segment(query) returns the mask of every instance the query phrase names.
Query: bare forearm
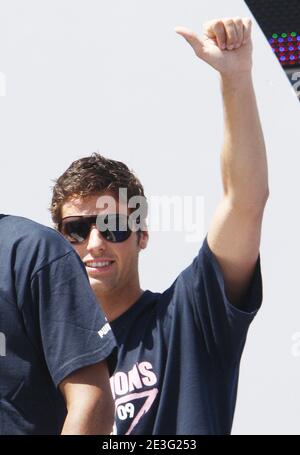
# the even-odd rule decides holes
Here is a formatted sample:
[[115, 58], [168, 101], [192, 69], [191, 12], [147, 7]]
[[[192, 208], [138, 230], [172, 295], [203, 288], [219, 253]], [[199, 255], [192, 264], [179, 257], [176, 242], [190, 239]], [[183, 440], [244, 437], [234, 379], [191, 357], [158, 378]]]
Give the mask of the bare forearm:
[[110, 434], [112, 430], [113, 422], [113, 412], [109, 412], [112, 410], [112, 405], [104, 409], [100, 408], [96, 408], [88, 410], [84, 409], [80, 406], [76, 407], [75, 406], [70, 408], [66, 417], [62, 431], [61, 435], [101, 435]]
[[268, 179], [266, 151], [263, 134], [260, 122], [253, 85], [251, 72], [244, 73], [228, 76], [221, 76], [221, 83], [224, 105], [224, 115], [225, 125], [224, 144], [222, 152], [222, 172], [224, 191], [225, 195], [229, 197], [231, 201], [241, 207], [248, 208], [255, 207], [259, 208], [265, 204], [268, 194]]
[[60, 383], [59, 387], [64, 397], [68, 411], [62, 431], [62, 435], [67, 435], [71, 434], [78, 435], [93, 435], [110, 434], [112, 430], [114, 418], [114, 404], [109, 381], [109, 374], [106, 362], [101, 362], [80, 369], [71, 374]]

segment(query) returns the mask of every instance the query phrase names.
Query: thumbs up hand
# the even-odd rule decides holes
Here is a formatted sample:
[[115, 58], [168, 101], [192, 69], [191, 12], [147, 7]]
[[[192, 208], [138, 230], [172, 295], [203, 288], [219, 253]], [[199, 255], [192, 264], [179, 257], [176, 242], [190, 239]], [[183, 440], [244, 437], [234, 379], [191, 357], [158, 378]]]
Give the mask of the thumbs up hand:
[[229, 76], [251, 71], [252, 67], [252, 51], [251, 28], [252, 24], [249, 18], [238, 18], [232, 18], [216, 19], [206, 23], [203, 28], [203, 35], [201, 38], [194, 32], [185, 27], [179, 26], [175, 28], [175, 31], [184, 38], [191, 46], [198, 57], [206, 62], [218, 71], [225, 76]]

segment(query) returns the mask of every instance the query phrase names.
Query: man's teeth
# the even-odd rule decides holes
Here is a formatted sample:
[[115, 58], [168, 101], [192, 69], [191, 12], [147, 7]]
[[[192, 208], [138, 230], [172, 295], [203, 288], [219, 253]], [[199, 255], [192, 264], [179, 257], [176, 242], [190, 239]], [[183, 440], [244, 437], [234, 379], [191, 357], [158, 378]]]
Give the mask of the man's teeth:
[[102, 262], [87, 262], [86, 264], [88, 267], [99, 268], [108, 266], [113, 263], [111, 262], [113, 261], [104, 261]]

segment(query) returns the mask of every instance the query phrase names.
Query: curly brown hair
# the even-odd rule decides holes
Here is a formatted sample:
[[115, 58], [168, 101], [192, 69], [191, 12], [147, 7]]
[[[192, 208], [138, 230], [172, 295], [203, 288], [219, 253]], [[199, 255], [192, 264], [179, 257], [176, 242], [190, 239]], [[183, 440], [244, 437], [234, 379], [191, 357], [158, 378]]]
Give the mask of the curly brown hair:
[[98, 153], [94, 153], [90, 156], [75, 160], [69, 167], [58, 179], [54, 180], [53, 194], [50, 209], [52, 220], [57, 228], [61, 220], [61, 210], [63, 205], [69, 200], [74, 197], [78, 197], [82, 198], [96, 194], [103, 193], [110, 191], [118, 201], [120, 188], [126, 188], [128, 201], [132, 196], [142, 196], [146, 200], [143, 186], [133, 172], [122, 162], [108, 159]]

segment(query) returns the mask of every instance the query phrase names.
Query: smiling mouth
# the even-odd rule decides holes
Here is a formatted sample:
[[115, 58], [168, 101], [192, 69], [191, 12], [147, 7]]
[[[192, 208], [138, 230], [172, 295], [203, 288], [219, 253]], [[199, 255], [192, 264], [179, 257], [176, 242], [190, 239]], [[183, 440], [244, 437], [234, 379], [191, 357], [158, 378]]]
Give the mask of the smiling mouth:
[[85, 265], [89, 272], [90, 271], [97, 271], [97, 272], [101, 271], [105, 271], [109, 269], [111, 269], [110, 268], [114, 262], [115, 261], [101, 261], [97, 260], [99, 261], [87, 261], [85, 264]]

